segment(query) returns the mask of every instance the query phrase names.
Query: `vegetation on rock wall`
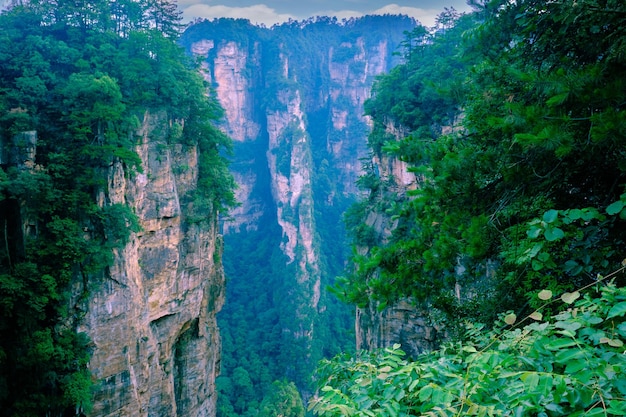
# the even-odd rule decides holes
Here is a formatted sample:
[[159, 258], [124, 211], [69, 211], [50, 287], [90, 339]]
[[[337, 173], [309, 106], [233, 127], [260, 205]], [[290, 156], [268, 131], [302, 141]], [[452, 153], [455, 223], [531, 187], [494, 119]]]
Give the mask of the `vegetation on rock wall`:
[[294, 384], [283, 381], [276, 381], [273, 384], [269, 395], [265, 397], [260, 407], [259, 414], [260, 417], [273, 417], [277, 416], [292, 417], [305, 417], [305, 408], [301, 399], [300, 394]]
[[[398, 223], [387, 242], [371, 246], [367, 254], [355, 256], [356, 268], [345, 277], [339, 291], [350, 301], [359, 304], [413, 297], [452, 316], [489, 320], [502, 309], [529, 309], [528, 296], [541, 287], [564, 292], [593, 281], [596, 275], [615, 268], [623, 258], [624, 240], [622, 209], [625, 177], [624, 157], [623, 106], [624, 33], [618, 22], [623, 5], [601, 6], [590, 0], [588, 7], [571, 9], [568, 3], [547, 5], [523, 1], [498, 4], [491, 2], [473, 14], [458, 18], [454, 27], [410, 42], [413, 46], [406, 63], [378, 81], [373, 98], [365, 106], [376, 122], [369, 142], [374, 153], [403, 159], [420, 181], [417, 188], [403, 196], [386, 195], [390, 189], [371, 167], [360, 183], [370, 190], [369, 200], [351, 212], [351, 226], [364, 220], [369, 212], [384, 211]], [[384, 126], [391, 124], [408, 133], [398, 140], [385, 134]], [[460, 301], [454, 291], [455, 287], [468, 288], [471, 294]], [[442, 128], [457, 121], [456, 126], [442, 134]], [[479, 287], [489, 277], [489, 286]]]
[[[379, 54], [390, 62], [400, 60], [390, 52], [402, 41], [402, 30], [413, 30], [416, 21], [406, 16], [370, 16], [341, 22], [334, 18], [319, 17], [300, 22], [293, 21], [270, 28], [257, 27], [244, 20], [222, 19], [197, 22], [186, 30], [180, 42], [189, 50], [196, 42], [213, 41], [215, 46], [209, 50], [206, 63], [212, 75], [215, 58], [223, 46], [233, 42], [245, 56], [246, 66], [237, 76], [245, 77], [251, 91], [247, 96], [251, 112], [247, 117], [261, 126], [262, 135], [234, 145], [233, 169], [245, 178], [254, 173], [256, 186], [250, 193], [264, 215], [255, 222], [256, 230], [229, 231], [225, 236], [224, 265], [228, 279], [225, 305], [218, 318], [223, 339], [222, 373], [219, 379], [218, 416], [256, 415], [272, 394], [274, 380], [293, 382], [301, 394], [308, 395], [312, 392], [311, 375], [318, 361], [353, 346], [353, 320], [350, 307], [340, 303], [324, 289], [344, 268], [348, 245], [341, 219], [342, 212], [355, 200], [353, 180], [345, 178], [345, 163], [357, 163], [355, 156], [364, 151], [367, 126], [352, 99], [338, 81], [331, 81], [331, 66], [339, 64], [344, 65], [348, 84], [362, 85], [366, 75], [364, 62], [360, 67], [354, 64], [358, 57], [363, 60], [382, 43], [390, 49], [388, 55]], [[271, 181], [266, 155], [268, 151], [277, 158], [277, 172], [287, 177], [298, 170], [310, 169], [312, 201], [307, 197], [295, 205], [282, 205], [282, 221], [288, 221], [297, 226], [301, 220], [314, 232], [313, 243], [322, 280], [317, 310], [312, 306], [313, 290], [311, 282], [297, 283], [303, 274], [298, 263], [301, 258], [291, 263], [279, 248], [286, 238], [278, 224], [276, 203], [270, 191]], [[290, 123], [277, 140], [279, 146], [269, 149], [265, 123], [267, 114], [283, 117]], [[286, 113], [286, 99], [295, 97], [300, 97], [306, 132]], [[293, 155], [295, 142], [301, 137], [306, 137], [306, 145], [310, 150], [312, 166], [302, 167], [291, 165], [303, 155]], [[347, 113], [346, 126], [339, 130], [332, 126], [332, 111]], [[340, 156], [333, 152], [332, 145], [342, 150]], [[306, 213], [310, 203], [313, 209], [313, 217]], [[295, 256], [302, 256], [302, 247], [297, 247]]]
[[[310, 403], [317, 415], [399, 416], [414, 415], [527, 415], [550, 416], [625, 415], [626, 391], [623, 380], [626, 300], [624, 280], [626, 201], [626, 107], [626, 31], [623, 25], [626, 8], [623, 2], [590, 0], [549, 2], [530, 0], [473, 2], [474, 14], [445, 20], [447, 26], [432, 34], [407, 33], [406, 63], [379, 79], [367, 109], [376, 123], [369, 143], [375, 156], [389, 156], [406, 161], [418, 180], [416, 189], [397, 195], [395, 183], [379, 176], [374, 163], [360, 182], [370, 193], [348, 216], [359, 250], [353, 257], [355, 264], [335, 289], [345, 300], [364, 306], [372, 303], [382, 309], [399, 299], [409, 298], [442, 314], [457, 340], [416, 358], [405, 358], [399, 346], [324, 362], [319, 373], [319, 397]], [[371, 215], [384, 212], [394, 226], [389, 236], [361, 225]], [[398, 138], [386, 133], [390, 126], [405, 134]]]
[[[92, 379], [87, 369], [89, 358], [89, 339], [75, 330], [81, 315], [80, 297], [86, 297], [95, 278], [105, 276], [115, 248], [121, 247], [139, 226], [135, 214], [126, 206], [110, 203], [106, 197], [108, 168], [115, 162], [121, 162], [130, 177], [142, 167], [134, 149], [139, 121], [146, 111], [164, 113], [173, 126], [179, 121], [183, 131], [174, 140], [200, 149], [197, 215], [205, 218], [234, 202], [231, 176], [226, 169], [226, 161], [219, 153], [230, 141], [210, 124], [221, 114], [218, 104], [206, 98], [206, 89], [197, 72], [174, 41], [177, 35], [179, 20], [174, 3], [130, 0], [111, 2], [96, 0], [80, 3], [32, 0], [10, 8], [0, 15], [0, 135], [2, 150], [0, 177], [0, 222], [3, 238], [0, 247], [0, 416], [77, 415], [90, 407]], [[76, 293], [76, 282], [82, 282], [83, 294]]]

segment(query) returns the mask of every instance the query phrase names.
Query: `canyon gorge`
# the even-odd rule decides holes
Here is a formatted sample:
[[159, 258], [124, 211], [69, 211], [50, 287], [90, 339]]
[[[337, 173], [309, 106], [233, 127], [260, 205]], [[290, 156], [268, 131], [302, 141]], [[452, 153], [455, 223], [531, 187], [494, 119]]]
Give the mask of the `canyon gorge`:
[[[417, 22], [403, 16], [370, 16], [345, 21], [323, 17], [266, 28], [231, 18], [197, 22], [186, 29], [179, 41], [188, 55], [200, 63], [200, 74], [210, 88], [208, 94], [223, 110], [223, 116], [203, 121], [193, 110], [197, 104], [172, 88], [157, 99], [158, 105], [126, 99], [133, 115], [116, 127], [110, 120], [58, 118], [61, 123], [92, 123], [83, 131], [94, 132], [94, 142], [77, 145], [76, 162], [98, 154], [105, 137], [129, 137], [111, 148], [110, 163], [93, 159], [93, 183], [81, 178], [63, 184], [91, 196], [62, 226], [101, 248], [72, 250], [80, 269], [66, 262], [68, 294], [60, 298], [70, 313], [61, 313], [58, 326], [85, 336], [93, 404], [83, 411], [92, 416], [204, 416], [244, 414], [258, 408], [273, 382], [283, 380], [293, 383], [306, 401], [312, 393], [311, 376], [320, 359], [354, 348], [355, 338], [360, 348], [394, 343], [398, 337], [376, 327], [384, 322], [398, 328], [404, 316], [382, 322], [378, 312], [359, 310], [356, 331], [353, 307], [343, 304], [327, 290], [349, 262], [350, 243], [342, 218], [347, 208], [363, 195], [358, 185], [364, 161], [374, 162], [385, 177], [409, 188], [414, 180], [401, 161], [371, 156], [367, 141], [372, 124], [363, 107], [377, 76], [387, 72], [401, 61], [397, 48]], [[2, 140], [2, 165], [11, 180], [39, 176], [52, 183], [62, 176], [47, 126], [30, 123], [36, 129], [16, 134], [10, 118]], [[60, 234], [50, 227], [58, 217], [51, 209], [41, 208], [17, 186], [9, 185], [2, 206], [7, 238], [5, 261], [31, 257], [21, 246], [40, 242], [50, 229], [52, 239]], [[118, 117], [126, 105], [118, 103], [117, 88], [126, 94], [143, 87], [126, 84], [134, 75], [121, 73], [109, 79], [97, 73], [92, 79], [74, 75], [74, 87], [61, 91], [64, 106], [88, 106], [90, 100], [104, 107], [104, 117]], [[217, 146], [192, 139], [200, 124], [212, 122], [234, 143], [229, 158], [237, 205], [223, 211], [212, 188], [228, 190], [228, 178], [213, 155], [223, 139], [209, 128], [206, 133]], [[88, 83], [109, 83], [113, 91], [97, 97]], [[157, 66], [149, 52], [145, 58], [158, 71], [170, 71]], [[77, 386], [83, 386], [81, 373], [73, 373]], [[32, 186], [39, 194], [48, 186]], [[377, 325], [362, 321], [368, 315]], [[157, 76], [155, 91], [163, 87]], [[107, 67], [111, 75], [121, 70]], [[82, 161], [73, 165], [80, 172]]]
[[[224, 340], [223, 390], [220, 394], [224, 402], [221, 414], [244, 413], [260, 401], [263, 396], [251, 395], [245, 404], [235, 405], [239, 393], [251, 385], [258, 394], [275, 379], [293, 380], [306, 399], [311, 394], [310, 377], [319, 360], [354, 346], [354, 314], [351, 307], [341, 304], [327, 290], [346, 265], [350, 245], [342, 218], [344, 211], [361, 196], [357, 183], [364, 159], [372, 159], [366, 144], [372, 121], [364, 115], [363, 105], [377, 76], [390, 70], [400, 59], [396, 52], [406, 33], [417, 24], [404, 16], [370, 16], [342, 22], [328, 18], [318, 18], [267, 29], [253, 26], [246, 22], [222, 19], [197, 23], [186, 30], [180, 41], [189, 53], [200, 59], [203, 74], [225, 111], [221, 129], [235, 141], [231, 169], [238, 185], [236, 193], [240, 206], [233, 209], [223, 223], [227, 280], [227, 296], [220, 327]], [[392, 171], [388, 175], [410, 176], [397, 161], [385, 161]]]
[[624, 292], [626, 195], [623, 9], [620, 2], [472, 2], [470, 15], [446, 7], [431, 29], [406, 16], [385, 15], [343, 19], [319, 16], [268, 27], [240, 19], [197, 20], [184, 26], [174, 0], [48, 1], [6, 1], [0, 17], [0, 417], [155, 417], [304, 417], [308, 410], [316, 415], [472, 415], [476, 414], [625, 415], [623, 378], [626, 304]]

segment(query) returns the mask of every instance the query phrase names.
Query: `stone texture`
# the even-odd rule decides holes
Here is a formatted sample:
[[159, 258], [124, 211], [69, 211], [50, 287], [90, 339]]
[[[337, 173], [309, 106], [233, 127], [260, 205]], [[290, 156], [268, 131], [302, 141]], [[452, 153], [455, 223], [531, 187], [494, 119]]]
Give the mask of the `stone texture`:
[[[338, 46], [329, 41], [328, 50], [304, 56], [297, 41], [291, 46], [287, 35], [278, 42], [267, 33], [245, 36], [241, 33], [225, 34], [218, 23], [202, 22], [203, 27], [189, 36], [188, 51], [203, 59], [204, 77], [215, 89], [215, 93], [225, 111], [223, 131], [235, 139], [237, 152], [232, 168], [238, 185], [237, 198], [241, 205], [230, 213], [230, 218], [224, 225], [224, 235], [259, 229], [259, 219], [276, 221], [282, 234], [280, 247], [294, 273], [283, 286], [291, 289], [282, 310], [290, 314], [290, 327], [280, 330], [303, 347], [298, 359], [304, 363], [309, 360], [309, 349], [316, 340], [318, 317], [322, 316], [328, 302], [323, 293], [325, 286], [332, 283], [333, 277], [323, 276], [325, 257], [323, 245], [336, 245], [336, 250], [342, 250], [343, 241], [320, 242], [321, 233], [315, 224], [320, 222], [320, 213], [332, 212], [338, 224], [342, 220], [329, 207], [355, 200], [358, 193], [356, 182], [362, 171], [360, 158], [368, 155], [367, 140], [371, 121], [364, 115], [363, 104], [368, 97], [375, 77], [393, 66], [395, 43], [384, 34], [374, 42], [359, 34]], [[320, 192], [323, 196], [314, 201], [312, 181], [319, 180], [325, 167], [331, 167], [324, 189]], [[354, 52], [351, 56], [334, 59], [337, 47], [348, 48]], [[316, 85], [303, 85], [301, 78], [309, 80], [310, 67], [314, 68]], [[310, 42], [325, 42], [321, 36]], [[393, 167], [396, 172], [403, 167]]]
[[[267, 185], [257, 183], [259, 176], [251, 167], [256, 163], [256, 167], [263, 165], [271, 171], [272, 192], [278, 206], [282, 205], [281, 198], [289, 193], [292, 207], [310, 185], [310, 176], [305, 171], [317, 168], [309, 161], [311, 145], [304, 142], [311, 128], [308, 121], [309, 113], [327, 106], [330, 129], [325, 139], [326, 147], [333, 159], [330, 163], [339, 170], [339, 177], [332, 179], [341, 184], [342, 191], [347, 196], [355, 196], [358, 192], [356, 181], [362, 172], [360, 158], [367, 155], [366, 144], [370, 121], [363, 113], [363, 103], [369, 97], [372, 83], [377, 75], [390, 69], [393, 47], [388, 39], [382, 39], [371, 45], [366, 44], [361, 36], [343, 46], [354, 46], [357, 51], [352, 58], [341, 63], [333, 61], [334, 47], [329, 45], [328, 58], [322, 65], [329, 78], [328, 85], [321, 86], [313, 93], [302, 94], [303, 87], [298, 85], [297, 67], [301, 63], [292, 61], [289, 50], [278, 50], [276, 70], [293, 85], [280, 91], [277, 100], [283, 107], [279, 109], [270, 107], [260, 112], [260, 91], [266, 88], [262, 75], [262, 62], [268, 59], [267, 52], [257, 40], [241, 44], [227, 39], [200, 39], [191, 43], [189, 49], [192, 54], [207, 58], [203, 63], [205, 79], [215, 87], [215, 93], [225, 112], [223, 131], [236, 141], [249, 146], [256, 146], [266, 141], [265, 154], [258, 153], [245, 160], [237, 160], [233, 170], [238, 185], [237, 196], [240, 206], [231, 211], [230, 220], [224, 224], [224, 234], [257, 229], [257, 222], [267, 208], [254, 192], [257, 187]], [[291, 174], [280, 177], [275, 167], [275, 151], [281, 144], [281, 136], [291, 122], [303, 132], [303, 142], [295, 141], [290, 148], [293, 160], [290, 160]], [[283, 250], [292, 259], [300, 222], [283, 220], [281, 226], [290, 243], [284, 245]], [[308, 242], [306, 237], [309, 233], [305, 229], [303, 242]]]
[[372, 349], [389, 347], [397, 343], [401, 344], [403, 350], [411, 357], [415, 357], [421, 353], [434, 349], [445, 339], [445, 331], [428, 319], [428, 312], [424, 309], [419, 307], [410, 300], [405, 299], [385, 308], [382, 312], [377, 310], [377, 306], [373, 305], [363, 309], [357, 309], [356, 320], [357, 326], [356, 341], [357, 349]]
[[215, 315], [223, 303], [224, 278], [220, 261], [221, 245], [215, 213], [207, 213], [208, 221], [203, 223], [186, 222], [192, 206], [189, 194], [197, 185], [197, 149], [166, 145], [168, 126], [161, 117], [145, 113], [141, 133], [141, 142], [137, 147], [144, 173], [128, 173], [119, 162], [110, 169], [108, 191], [101, 196], [101, 204], [126, 203], [138, 214], [142, 230], [132, 234], [127, 245], [114, 253], [114, 263], [104, 277], [90, 279], [84, 316], [79, 330], [87, 333], [93, 342], [90, 368], [95, 379], [95, 403], [91, 415], [101, 417], [116, 416], [215, 416], [215, 378], [219, 371], [220, 340]]
[[[426, 304], [418, 305], [413, 299], [401, 299], [395, 303], [388, 305], [380, 312], [378, 303], [374, 302], [364, 308], [356, 308], [356, 339], [357, 349], [372, 349], [386, 347], [399, 343], [407, 354], [413, 357], [423, 352], [437, 348], [447, 337], [446, 329], [437, 323], [436, 312], [431, 311]], [[379, 199], [391, 194], [395, 198], [406, 198], [407, 192], [418, 188], [422, 179], [409, 171], [407, 163], [389, 155], [372, 155], [372, 161], [386, 187]], [[471, 299], [477, 291], [486, 291], [492, 284], [494, 266], [489, 263], [485, 266], [484, 279], [479, 282], [467, 283], [463, 278], [464, 268], [460, 259], [457, 268], [457, 281], [454, 294], [459, 301]], [[365, 222], [374, 228], [382, 242], [386, 240], [395, 226], [395, 222], [385, 212], [371, 211]], [[411, 133], [402, 126], [398, 126], [390, 120], [385, 120], [385, 131], [399, 140]], [[449, 134], [461, 128], [462, 114], [449, 126], [440, 126], [441, 134]], [[360, 248], [361, 253], [365, 254], [369, 248]]]
[[[240, 48], [234, 40], [220, 44], [213, 64], [214, 72], [212, 76], [215, 81], [217, 96], [226, 113], [227, 122], [225, 131], [233, 140], [241, 142], [257, 137], [260, 131], [260, 124], [249, 116], [255, 113], [253, 109], [254, 104], [252, 90], [255, 79], [250, 79], [246, 70], [248, 65], [258, 65], [258, 51], [255, 47], [250, 51]], [[208, 41], [199, 41], [204, 43]]]
[[[369, 350], [378, 348], [389, 347], [395, 344], [401, 344], [403, 350], [410, 356], [414, 357], [421, 353], [437, 347], [445, 337], [445, 330], [432, 322], [428, 309], [423, 306], [419, 306], [411, 299], [402, 299], [393, 304], [389, 304], [381, 311], [377, 302], [371, 302], [366, 308], [357, 308], [355, 326], [357, 349], [365, 349]], [[407, 191], [416, 189], [419, 185], [419, 180], [414, 173], [409, 172], [407, 163], [391, 156], [376, 154], [372, 156], [372, 161], [378, 172], [382, 182], [386, 187], [379, 198], [383, 198], [387, 195], [392, 195], [396, 198], [406, 196]], [[370, 211], [366, 219], [366, 223], [375, 229], [382, 243], [390, 236], [396, 222], [384, 212]], [[388, 120], [385, 127], [386, 132], [399, 139], [405, 137], [409, 132]], [[361, 253], [366, 254], [369, 248], [360, 248]]]
[[[203, 65], [206, 80], [215, 86], [216, 95], [225, 111], [224, 131], [236, 141], [251, 146], [266, 142], [264, 154], [258, 152], [247, 160], [237, 160], [233, 170], [238, 184], [237, 197], [241, 205], [231, 212], [231, 219], [224, 224], [224, 234], [257, 229], [257, 222], [268, 209], [275, 210], [275, 215], [283, 235], [281, 247], [289, 262], [298, 266], [294, 284], [303, 287], [308, 299], [294, 303], [302, 306], [293, 314], [304, 317], [302, 328], [291, 331], [298, 335], [310, 335], [315, 331], [307, 323], [312, 319], [305, 316], [318, 309], [321, 296], [320, 248], [316, 244], [315, 204], [333, 204], [333, 194], [329, 194], [328, 201], [314, 202], [311, 182], [315, 171], [308, 113], [327, 106], [330, 129], [324, 141], [335, 168], [339, 168], [339, 178], [334, 178], [345, 194], [353, 197], [357, 194], [356, 181], [361, 173], [360, 158], [365, 156], [369, 121], [363, 114], [362, 104], [369, 96], [374, 77], [389, 68], [391, 49], [386, 38], [368, 46], [361, 36], [352, 41], [341, 46], [354, 47], [356, 51], [353, 57], [341, 63], [333, 61], [334, 47], [330, 45], [324, 70], [331, 81], [313, 93], [301, 93], [309, 87], [298, 85], [297, 75], [299, 62], [293, 60], [293, 55], [286, 45], [280, 45], [276, 57], [263, 56], [263, 45], [256, 41], [237, 42], [226, 39], [196, 39], [189, 48], [192, 53], [207, 58]], [[266, 107], [264, 112], [259, 111], [258, 95], [254, 93], [262, 88], [261, 61], [276, 59], [275, 69], [288, 83], [277, 92], [276, 105]], [[255, 191], [259, 186], [269, 186], [273, 200], [272, 206], [262, 203]], [[258, 184], [260, 176], [251, 167], [263, 165], [269, 170], [269, 184]], [[362, 128], [359, 132], [347, 128], [356, 124]]]

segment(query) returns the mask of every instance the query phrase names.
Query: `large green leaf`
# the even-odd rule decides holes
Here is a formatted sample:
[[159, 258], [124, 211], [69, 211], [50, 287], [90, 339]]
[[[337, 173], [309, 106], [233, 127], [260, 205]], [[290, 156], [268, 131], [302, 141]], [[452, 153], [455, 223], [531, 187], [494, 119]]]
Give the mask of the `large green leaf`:
[[622, 301], [613, 306], [609, 311], [607, 318], [620, 317], [624, 316], [625, 313], [626, 315], [626, 301]]
[[617, 201], [609, 205], [606, 209], [607, 214], [612, 215], [613, 215], [617, 214], [621, 212], [625, 205], [624, 201], [620, 200]]
[[551, 242], [554, 241], [562, 239], [565, 235], [565, 234], [562, 229], [561, 229], [557, 227], [552, 227], [548, 226], [545, 230], [544, 235], [546, 239], [547, 240]]
[[543, 218], [544, 221], [549, 224], [554, 222], [558, 217], [558, 213], [559, 214], [558, 210], [551, 209], [544, 213]]

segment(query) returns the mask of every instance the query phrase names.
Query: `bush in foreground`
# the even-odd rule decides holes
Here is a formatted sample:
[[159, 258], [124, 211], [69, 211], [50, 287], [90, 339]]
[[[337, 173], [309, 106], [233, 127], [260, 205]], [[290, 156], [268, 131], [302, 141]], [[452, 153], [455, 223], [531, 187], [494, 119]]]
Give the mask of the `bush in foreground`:
[[[544, 302], [543, 306], [519, 322], [512, 312], [503, 316], [500, 330], [485, 332], [480, 326], [468, 325], [468, 341], [453, 343], [409, 361], [398, 345], [370, 353], [363, 352], [353, 356], [342, 356], [323, 362], [318, 371], [319, 394], [310, 402], [309, 409], [319, 416], [457, 416], [466, 415], [489, 416], [592, 416], [626, 415], [626, 354], [624, 344], [626, 337], [626, 288], [619, 288], [612, 283], [605, 285], [600, 280], [596, 285], [585, 287], [590, 292], [581, 297], [583, 289], [556, 297], [548, 290], [539, 291], [538, 298]], [[563, 302], [565, 310], [550, 317], [543, 317], [544, 307]], [[624, 272], [624, 267], [611, 276]]]

